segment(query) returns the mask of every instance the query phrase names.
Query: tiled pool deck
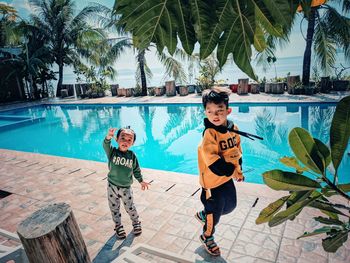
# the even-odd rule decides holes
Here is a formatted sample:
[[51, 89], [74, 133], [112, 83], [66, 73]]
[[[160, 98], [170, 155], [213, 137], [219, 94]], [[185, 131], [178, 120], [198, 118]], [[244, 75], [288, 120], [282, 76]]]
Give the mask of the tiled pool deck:
[[[38, 209], [51, 203], [64, 202], [70, 204], [79, 225], [91, 258], [96, 262], [109, 262], [117, 257], [121, 247], [143, 243], [194, 258], [199, 262], [330, 262], [350, 262], [350, 240], [334, 254], [324, 252], [319, 236], [296, 240], [305, 231], [310, 231], [319, 227], [318, 223], [311, 219], [311, 216], [320, 215], [316, 210], [306, 209], [293, 221], [289, 221], [272, 229], [265, 225], [256, 225], [255, 220], [262, 208], [286, 193], [274, 191], [263, 185], [247, 183], [236, 183], [238, 194], [238, 205], [235, 211], [222, 218], [216, 233], [216, 240], [222, 249], [222, 257], [218, 258], [210, 257], [202, 247], [198, 238], [202, 228], [193, 215], [201, 206], [199, 199], [198, 180], [196, 176], [149, 169], [143, 169], [146, 180], [153, 182], [149, 191], [141, 191], [136, 182], [133, 186], [136, 205], [141, 217], [143, 228], [143, 234], [136, 238], [130, 233], [125, 241], [116, 240], [113, 234], [113, 226], [106, 198], [106, 183], [107, 165], [103, 163], [31, 153], [27, 153], [0, 149], [0, 189], [12, 194], [0, 199], [0, 228], [16, 233], [17, 226], [23, 219]], [[78, 101], [78, 103], [138, 103], [142, 102], [173, 103], [200, 102], [200, 96], [193, 96], [166, 98], [167, 97], [120, 98], [108, 97], [100, 99]], [[292, 101], [284, 96], [271, 97], [262, 95], [245, 96], [245, 100], [234, 94], [229, 101]], [[338, 101], [343, 94], [330, 94], [310, 97], [294, 96], [292, 100], [303, 101]], [[131, 228], [130, 220], [122, 209], [124, 226], [129, 234]], [[0, 109], [14, 107], [9, 105]], [[67, 102], [75, 102], [68, 98]], [[153, 262], [160, 262], [158, 258]], [[17, 103], [16, 107], [23, 106]]]

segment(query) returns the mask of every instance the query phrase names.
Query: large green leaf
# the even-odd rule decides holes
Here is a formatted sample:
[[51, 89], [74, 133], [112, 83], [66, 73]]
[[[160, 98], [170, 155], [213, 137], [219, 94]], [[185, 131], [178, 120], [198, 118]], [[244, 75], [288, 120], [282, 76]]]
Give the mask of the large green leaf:
[[214, 50], [217, 45], [218, 40], [223, 30], [220, 21], [223, 20], [224, 14], [227, 13], [231, 14], [230, 5], [231, 7], [231, 0], [223, 0], [217, 1], [216, 7], [214, 1], [209, 1], [193, 0], [190, 1], [191, 5], [194, 22], [196, 26], [195, 25], [196, 36], [200, 44], [200, 57], [205, 58], [209, 56]]
[[339, 229], [341, 228], [337, 227], [324, 226], [324, 227], [317, 229], [312, 232], [306, 232], [301, 236], [300, 236], [296, 239], [305, 238], [303, 237], [308, 237], [321, 234], [328, 233], [332, 231], [333, 230], [341, 230]]
[[337, 219], [329, 218], [327, 218], [319, 216], [317, 217], [314, 218], [314, 219], [319, 222], [324, 224], [331, 225], [343, 225], [343, 222]]
[[120, 20], [119, 24], [141, 40], [138, 48], [143, 49], [148, 47], [152, 42], [156, 44], [159, 51], [166, 47], [172, 55], [176, 47], [177, 36], [180, 39], [182, 46], [188, 54], [192, 54], [194, 45], [197, 41], [200, 45], [200, 58], [205, 60], [217, 47], [217, 57], [221, 67], [225, 64], [228, 55], [233, 54], [233, 58], [238, 67], [252, 78], [256, 79], [251, 63], [253, 44], [259, 52], [266, 47], [262, 32], [274, 35], [278, 37], [283, 37], [290, 32], [298, 0], [216, 0], [210, 1], [188, 0], [117, 0], [114, 9], [114, 13]]
[[302, 128], [297, 127], [291, 130], [289, 134], [289, 143], [294, 153], [299, 160], [305, 165], [315, 172], [319, 174], [323, 174], [325, 169], [324, 165], [325, 161], [320, 153], [314, 140], [309, 133], [309, 132]]
[[[117, 1], [116, 14], [123, 14], [118, 23], [124, 26], [126, 31], [130, 31], [136, 37], [140, 40], [137, 47], [140, 49], [146, 49], [153, 41], [162, 47], [157, 49], [161, 51], [165, 45], [171, 54], [175, 51], [177, 40], [177, 32], [183, 32], [184, 19], [189, 19], [189, 17], [182, 16], [178, 24], [173, 22], [176, 18], [176, 15], [181, 16], [181, 9], [174, 0], [171, 6], [170, 1], [153, 0], [135, 1], [122, 0]], [[188, 36], [185, 40], [184, 48], [188, 48], [192, 46], [188, 41], [193, 41], [192, 45], [194, 45], [194, 39]], [[194, 29], [188, 28], [185, 36], [194, 35]], [[192, 50], [186, 50], [186, 52], [192, 52]], [[179, 26], [178, 30], [175, 25]], [[169, 8], [169, 7], [171, 7], [171, 12]]]
[[[345, 217], [345, 214], [340, 211], [336, 209], [330, 204], [324, 203], [317, 200], [316, 201], [309, 204], [308, 206], [319, 209], [323, 212], [326, 211], [331, 213], [334, 214], [344, 215]], [[327, 215], [330, 215], [328, 212]], [[333, 215], [332, 218], [335, 218]]]
[[344, 152], [348, 144], [350, 135], [350, 96], [347, 96], [339, 101], [337, 105], [336, 110], [333, 117], [330, 132], [330, 143], [332, 160], [335, 170], [337, 170], [340, 164], [343, 157]]
[[330, 164], [331, 160], [331, 154], [329, 148], [321, 141], [316, 138], [313, 138], [316, 144], [318, 151], [322, 156], [322, 157], [325, 162], [325, 169]]
[[255, 22], [255, 16], [254, 9], [249, 0], [241, 4], [239, 1], [232, 1], [231, 14], [229, 15], [225, 13], [223, 18], [229, 27], [226, 27], [218, 42], [217, 57], [221, 68], [226, 62], [227, 58], [230, 53], [233, 53], [233, 58], [236, 65], [241, 69], [249, 76], [254, 79], [256, 79], [253, 69], [250, 63], [252, 54], [252, 50], [251, 46], [254, 42]]
[[[313, 190], [308, 190], [310, 191], [302, 191], [292, 192], [292, 193], [288, 199], [287, 201], [287, 205], [286, 207], [288, 208], [294, 204], [298, 202], [300, 202], [308, 198], [313, 192]], [[289, 218], [291, 221], [295, 219], [299, 214], [300, 213], [295, 213], [294, 216]], [[301, 210], [300, 211], [301, 213]]]
[[191, 13], [190, 6], [188, 6], [188, 1], [182, 0], [174, 0], [169, 2], [170, 4], [166, 6], [168, 6], [173, 18], [173, 25], [176, 20], [177, 25], [178, 33], [183, 48], [188, 54], [192, 54], [196, 40], [194, 28], [191, 19]]
[[279, 24], [272, 24], [271, 21], [271, 17], [267, 17], [267, 13], [264, 14], [258, 6], [256, 6], [255, 11], [256, 18], [259, 22], [264, 28], [264, 29], [272, 35], [280, 37], [284, 36], [283, 35], [283, 30], [281, 25]]
[[296, 214], [300, 213], [300, 212], [303, 208], [317, 199], [321, 196], [321, 194], [315, 191], [314, 192], [309, 198], [302, 201], [294, 204], [284, 211], [277, 213], [269, 222], [269, 226], [271, 227], [276, 226], [282, 223], [291, 218], [295, 217]]
[[263, 179], [266, 185], [275, 190], [296, 191], [312, 190], [322, 187], [319, 183], [307, 177], [302, 175], [284, 171], [276, 169], [276, 170], [267, 171], [263, 175]]
[[271, 219], [274, 214], [280, 210], [289, 197], [290, 196], [285, 196], [281, 198], [272, 203], [271, 203], [265, 208], [261, 211], [258, 217], [255, 222], [257, 223], [255, 224], [259, 224], [267, 222]]
[[279, 159], [281, 163], [285, 164], [286, 166], [291, 167], [296, 169], [297, 173], [301, 173], [305, 171], [308, 171], [309, 169], [305, 167], [301, 167], [298, 162], [298, 160], [294, 157], [283, 157]]
[[340, 247], [347, 241], [348, 235], [348, 231], [338, 231], [337, 233], [331, 236], [324, 239], [323, 238], [322, 245], [325, 251], [334, 253], [335, 252], [337, 251], [339, 247]]
[[254, 37], [254, 46], [257, 51], [260, 52], [264, 51], [264, 50], [267, 46], [264, 35], [264, 33], [260, 25], [256, 25]]
[[[339, 193], [329, 186], [325, 186], [322, 190], [322, 192], [325, 196], [329, 197], [330, 196], [339, 194]], [[350, 192], [350, 183], [348, 184], [338, 184], [337, 187], [344, 192]]]

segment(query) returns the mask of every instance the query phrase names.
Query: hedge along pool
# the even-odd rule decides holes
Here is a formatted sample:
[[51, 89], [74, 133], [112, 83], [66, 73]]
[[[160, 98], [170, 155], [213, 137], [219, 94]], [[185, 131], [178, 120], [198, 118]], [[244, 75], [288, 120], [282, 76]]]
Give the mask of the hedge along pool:
[[[105, 162], [108, 161], [101, 145], [109, 127], [122, 127], [130, 125], [137, 134], [137, 140], [131, 149], [137, 154], [141, 167], [185, 173], [197, 175], [197, 147], [202, 137], [204, 112], [200, 104], [187, 104], [147, 105], [143, 104], [133, 105], [87, 105], [72, 104], [68, 105], [44, 105], [1, 112], [0, 116], [6, 116], [0, 128], [0, 148]], [[242, 137], [243, 157], [243, 170], [246, 174], [246, 182], [263, 183], [261, 174], [265, 171], [273, 169], [288, 169], [279, 162], [279, 158], [285, 156], [293, 156], [288, 144], [288, 133], [294, 127], [302, 127], [310, 131], [313, 136], [328, 144], [329, 138], [329, 131], [336, 104], [332, 103], [288, 104], [238, 104], [230, 105], [233, 110], [229, 117], [239, 126], [240, 130], [259, 135], [263, 137], [263, 141], [257, 140], [253, 141]], [[350, 150], [349, 144], [339, 170], [339, 182], [345, 182], [345, 171], [350, 171], [350, 156], [347, 154]], [[29, 119], [37, 121], [18, 122], [16, 116], [25, 116]]]

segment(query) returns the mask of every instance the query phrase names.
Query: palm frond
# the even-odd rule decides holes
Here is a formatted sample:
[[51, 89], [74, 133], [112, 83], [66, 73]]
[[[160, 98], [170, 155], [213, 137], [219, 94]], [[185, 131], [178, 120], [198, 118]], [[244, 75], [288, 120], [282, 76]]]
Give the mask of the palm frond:
[[[148, 81], [153, 78], [153, 74], [151, 70], [148, 66], [146, 60], [145, 56], [144, 59], [144, 68], [146, 76], [147, 81]], [[137, 66], [136, 67], [135, 78], [137, 83], [140, 84], [141, 82], [141, 73], [139, 60], [138, 60], [136, 56], [136, 62]], [[141, 53], [137, 54], [140, 55], [140, 54]]]
[[323, 72], [327, 75], [330, 73], [330, 67], [334, 65], [335, 61], [336, 51], [336, 43], [331, 39], [327, 33], [328, 29], [327, 30], [327, 25], [322, 21], [321, 21], [316, 24], [314, 38], [314, 50], [318, 64], [320, 65]]
[[174, 78], [176, 82], [184, 83], [187, 81], [187, 77], [184, 69], [180, 61], [176, 60], [173, 56], [167, 56], [164, 52], [160, 54], [158, 53], [157, 52], [159, 60], [162, 62], [165, 67], [165, 73], [163, 79], [163, 80], [167, 78], [168, 76]]
[[90, 3], [89, 5], [79, 12], [79, 14], [74, 18], [72, 22], [73, 24], [78, 23], [82, 21], [89, 21], [93, 22], [96, 26], [103, 28], [108, 28], [111, 22], [112, 10], [105, 6], [101, 4], [97, 3]]
[[323, 18], [324, 23], [326, 24], [328, 28], [327, 32], [330, 38], [336, 43], [339, 48], [343, 49], [345, 56], [346, 59], [349, 59], [350, 51], [350, 18], [345, 15], [340, 14], [337, 9], [328, 5], [326, 5], [327, 10], [325, 15]]

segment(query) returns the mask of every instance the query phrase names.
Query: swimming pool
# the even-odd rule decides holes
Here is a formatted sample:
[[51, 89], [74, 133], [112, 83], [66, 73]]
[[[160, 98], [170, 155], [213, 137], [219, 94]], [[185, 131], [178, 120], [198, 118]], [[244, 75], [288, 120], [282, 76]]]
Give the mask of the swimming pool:
[[[27, 116], [40, 121], [17, 125], [10, 129], [0, 129], [0, 148], [106, 162], [106, 157], [102, 147], [102, 141], [109, 127], [123, 127], [129, 125], [137, 132], [137, 139], [132, 149], [137, 154], [141, 167], [193, 174], [197, 176], [197, 147], [202, 135], [204, 113], [201, 104], [159, 105], [107, 105], [46, 105], [1, 112], [0, 115], [13, 116]], [[264, 171], [277, 168], [286, 169], [278, 160], [281, 156], [292, 156], [288, 143], [288, 134], [291, 129], [296, 126], [308, 129], [313, 136], [327, 143], [330, 125], [336, 104], [315, 103], [309, 104], [292, 104], [239, 104], [231, 105], [233, 110], [229, 117], [238, 125], [241, 130], [264, 137], [263, 141], [242, 138], [243, 153], [243, 168], [248, 182], [262, 183], [261, 175]], [[345, 171], [350, 171], [350, 158], [347, 154], [341, 163], [339, 174], [345, 176]], [[341, 183], [346, 178], [340, 178]]]

